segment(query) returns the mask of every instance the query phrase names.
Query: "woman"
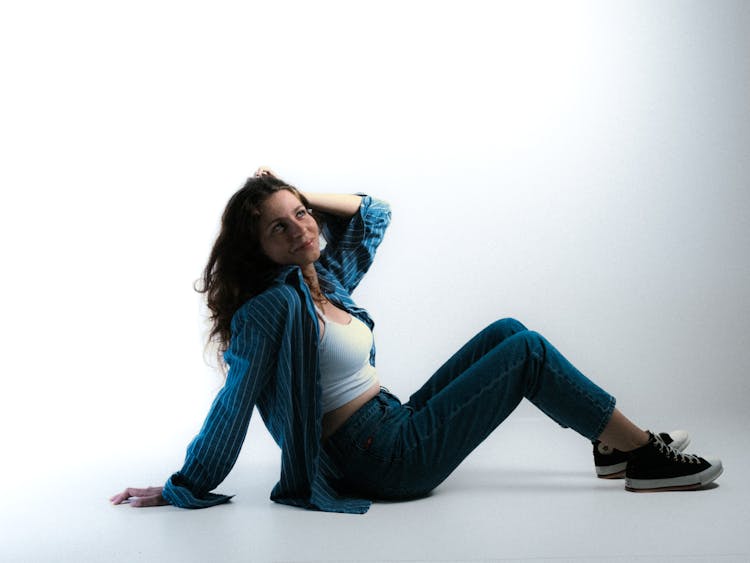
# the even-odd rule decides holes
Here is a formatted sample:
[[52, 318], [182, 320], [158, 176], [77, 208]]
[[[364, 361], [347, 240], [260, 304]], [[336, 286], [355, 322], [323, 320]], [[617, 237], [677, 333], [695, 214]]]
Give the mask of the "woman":
[[[593, 442], [596, 474], [604, 478], [625, 477], [628, 491], [651, 491], [700, 488], [716, 479], [722, 472], [721, 462], [680, 453], [689, 443], [684, 431], [656, 434], [640, 429], [615, 408], [615, 399], [584, 376], [545, 339], [513, 319], [502, 319], [484, 329], [449, 359], [405, 405], [378, 383], [371, 317], [351, 299], [351, 294], [368, 270], [390, 220], [390, 210], [386, 203], [365, 195], [303, 194], [263, 167], [229, 201], [222, 217], [222, 226], [202, 278], [213, 325], [211, 335], [228, 367], [226, 382], [213, 403], [201, 431], [190, 444], [183, 467], [161, 487], [129, 488], [110, 499], [116, 505], [127, 501], [141, 507], [167, 504], [194, 509], [224, 503], [231, 497], [210, 492], [223, 481], [236, 461], [255, 405], [282, 452], [281, 476], [270, 497], [277, 502], [326, 511], [364, 513], [373, 499], [402, 499], [426, 494], [444, 480], [525, 397], [562, 426], [571, 428]], [[327, 245], [320, 249], [321, 228]]]

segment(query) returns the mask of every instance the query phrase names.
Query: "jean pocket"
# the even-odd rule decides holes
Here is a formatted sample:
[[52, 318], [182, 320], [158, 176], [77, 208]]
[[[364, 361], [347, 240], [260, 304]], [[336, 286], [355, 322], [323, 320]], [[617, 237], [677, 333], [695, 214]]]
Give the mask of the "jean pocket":
[[360, 455], [373, 461], [380, 461], [391, 462], [401, 458], [399, 425], [397, 419], [398, 409], [384, 406], [383, 411], [376, 416], [359, 430], [353, 438], [353, 447]]

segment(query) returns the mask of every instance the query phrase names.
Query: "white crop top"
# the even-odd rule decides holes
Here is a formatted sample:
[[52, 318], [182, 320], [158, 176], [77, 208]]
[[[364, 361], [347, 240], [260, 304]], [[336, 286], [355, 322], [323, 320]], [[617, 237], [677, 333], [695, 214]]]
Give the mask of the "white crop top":
[[325, 324], [319, 347], [319, 361], [321, 376], [322, 400], [322, 412], [326, 413], [343, 405], [362, 394], [377, 381], [376, 369], [369, 363], [370, 352], [373, 344], [373, 336], [369, 327], [352, 314], [349, 324], [342, 324], [329, 320], [316, 306], [316, 311]]

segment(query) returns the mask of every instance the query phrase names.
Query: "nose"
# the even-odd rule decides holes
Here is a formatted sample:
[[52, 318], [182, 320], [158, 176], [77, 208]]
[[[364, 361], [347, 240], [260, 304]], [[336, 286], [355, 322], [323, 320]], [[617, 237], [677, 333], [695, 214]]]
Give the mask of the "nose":
[[304, 227], [297, 222], [292, 222], [288, 229], [288, 234], [294, 239], [301, 237], [304, 233]]

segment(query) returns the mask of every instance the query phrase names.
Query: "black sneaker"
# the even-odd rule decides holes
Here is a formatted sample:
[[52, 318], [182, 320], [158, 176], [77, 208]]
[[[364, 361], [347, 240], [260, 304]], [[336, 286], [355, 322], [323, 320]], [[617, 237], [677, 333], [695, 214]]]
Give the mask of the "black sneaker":
[[690, 490], [699, 488], [713, 481], [721, 475], [723, 468], [720, 460], [707, 460], [698, 456], [685, 454], [679, 452], [665, 443], [661, 438], [650, 433], [649, 443], [633, 451], [627, 463], [625, 488], [630, 491], [639, 492], [648, 492], [678, 490]]
[[[598, 441], [593, 441], [593, 451], [596, 473], [599, 478], [610, 479], [624, 478], [628, 460], [632, 452], [624, 452], [610, 447]], [[664, 443], [679, 451], [684, 451], [690, 442], [690, 439], [687, 432], [680, 430], [675, 430], [668, 433], [660, 433], [659, 436]]]

